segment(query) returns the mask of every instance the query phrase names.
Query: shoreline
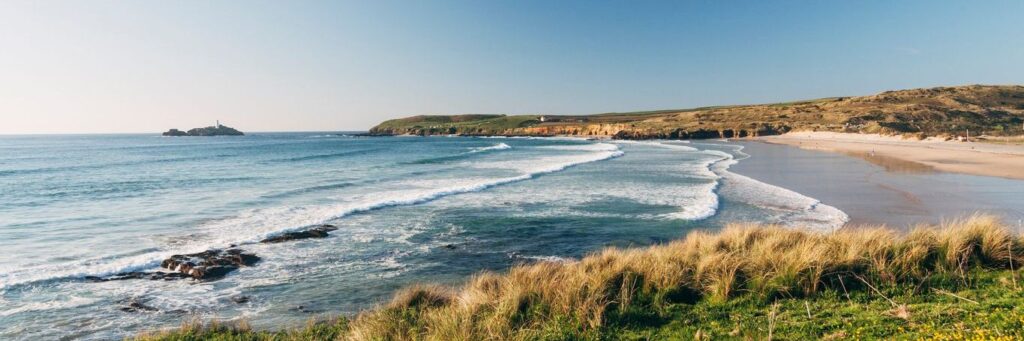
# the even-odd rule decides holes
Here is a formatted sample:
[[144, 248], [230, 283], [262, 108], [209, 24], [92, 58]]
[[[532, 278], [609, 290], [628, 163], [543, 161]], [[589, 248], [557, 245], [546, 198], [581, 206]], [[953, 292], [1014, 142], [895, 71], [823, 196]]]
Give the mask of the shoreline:
[[1010, 145], [969, 142], [959, 142], [932, 140], [910, 140], [892, 136], [883, 136], [875, 134], [860, 134], [821, 132], [795, 132], [782, 135], [760, 137], [755, 140], [767, 143], [788, 145], [806, 149], [836, 152], [858, 157], [887, 168], [892, 167], [927, 171], [931, 169], [946, 172], [1024, 180], [1024, 145]]
[[1012, 223], [1024, 218], [1024, 198], [1019, 195], [1024, 189], [1024, 181], [1007, 178], [970, 175], [948, 172], [901, 159], [845, 153], [753, 140], [738, 140], [733, 142], [743, 146], [749, 157], [730, 168], [732, 172], [744, 175], [759, 181], [791, 190], [843, 211], [849, 216], [848, 226], [884, 224], [896, 229], [907, 229], [918, 223], [939, 223], [944, 220], [980, 212], [998, 215]]

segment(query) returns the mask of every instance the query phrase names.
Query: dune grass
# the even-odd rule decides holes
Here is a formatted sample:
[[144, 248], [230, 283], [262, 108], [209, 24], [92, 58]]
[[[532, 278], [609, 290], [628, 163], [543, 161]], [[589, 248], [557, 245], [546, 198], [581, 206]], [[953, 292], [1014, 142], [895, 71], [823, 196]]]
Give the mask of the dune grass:
[[140, 336], [141, 340], [250, 339], [429, 340], [588, 340], [613, 339], [778, 339], [858, 338], [955, 339], [961, 338], [1024, 339], [1024, 300], [1016, 270], [1024, 258], [1024, 241], [995, 217], [979, 215], [934, 226], [921, 226], [906, 234], [880, 227], [848, 228], [831, 234], [779, 227], [737, 224], [715, 233], [698, 231], [668, 244], [632, 249], [608, 248], [572, 263], [545, 262], [516, 266], [504, 273], [482, 272], [458, 287], [419, 285], [400, 290], [390, 302], [351, 318], [319, 322], [293, 331], [255, 332], [239, 325], [193, 324], [178, 329]]

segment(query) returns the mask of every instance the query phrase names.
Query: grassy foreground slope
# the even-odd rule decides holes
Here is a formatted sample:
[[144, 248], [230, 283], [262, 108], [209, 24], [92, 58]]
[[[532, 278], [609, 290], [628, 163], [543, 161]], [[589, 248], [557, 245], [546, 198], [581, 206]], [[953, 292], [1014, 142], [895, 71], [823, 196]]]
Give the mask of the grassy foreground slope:
[[919, 339], [952, 340], [972, 339], [1011, 340], [1024, 338], [1024, 293], [1017, 269], [1024, 256], [1024, 241], [994, 217], [978, 216], [937, 226], [923, 226], [903, 235], [885, 228], [852, 228], [828, 234], [771, 226], [733, 225], [717, 233], [693, 232], [683, 239], [662, 245], [632, 249], [606, 249], [575, 262], [561, 263], [544, 262], [514, 267], [504, 274], [482, 272], [457, 288], [427, 285], [413, 286], [397, 293], [391, 302], [353, 317], [311, 323], [305, 328], [278, 332], [252, 331], [240, 325], [198, 324], [138, 337], [144, 340], [307, 340], [464, 340], [825, 339]]
[[1008, 135], [1024, 135], [1024, 86], [994, 86], [973, 85], [966, 86], [890, 91], [870, 96], [829, 98], [786, 103], [708, 107], [703, 108], [578, 116], [536, 115], [463, 115], [417, 116], [385, 121], [369, 130], [372, 135], [426, 135], [449, 134], [472, 135], [522, 135], [539, 136], [562, 135], [594, 136], [599, 135], [630, 139], [653, 138], [710, 138], [770, 135], [802, 130], [916, 135], [921, 136], [951, 136], [964, 133], [968, 128], [973, 134]]

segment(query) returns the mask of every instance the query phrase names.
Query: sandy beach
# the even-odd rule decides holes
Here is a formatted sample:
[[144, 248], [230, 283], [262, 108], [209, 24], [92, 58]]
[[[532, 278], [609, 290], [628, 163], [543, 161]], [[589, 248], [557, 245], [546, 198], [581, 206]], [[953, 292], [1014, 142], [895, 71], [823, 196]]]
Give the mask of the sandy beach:
[[1024, 145], [945, 141], [935, 139], [913, 140], [892, 136], [883, 136], [875, 134], [857, 134], [822, 132], [795, 132], [777, 136], [760, 137], [760, 141], [796, 146], [801, 148], [839, 152], [863, 158], [868, 161], [887, 168], [893, 167], [926, 171], [930, 168], [940, 171], [1018, 179], [1024, 179]]
[[838, 153], [821, 148], [798, 148], [784, 144], [747, 141], [738, 141], [750, 157], [731, 167], [732, 171], [818, 199], [847, 213], [850, 217], [849, 225], [884, 224], [901, 230], [919, 223], [935, 223], [980, 212], [994, 214], [1015, 225], [1024, 218], [1024, 181], [1002, 177], [982, 176], [948, 172], [915, 162], [889, 157], [857, 155], [849, 152]]

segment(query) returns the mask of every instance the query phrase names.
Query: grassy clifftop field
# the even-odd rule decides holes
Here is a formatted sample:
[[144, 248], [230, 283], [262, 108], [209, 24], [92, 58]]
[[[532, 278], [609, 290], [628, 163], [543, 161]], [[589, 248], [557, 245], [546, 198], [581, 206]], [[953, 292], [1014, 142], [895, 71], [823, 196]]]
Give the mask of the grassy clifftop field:
[[915, 135], [920, 136], [955, 136], [971, 129], [972, 134], [1017, 135], [1024, 134], [1024, 86], [994, 86], [973, 85], [966, 86], [890, 91], [863, 97], [840, 97], [774, 104], [723, 106], [688, 109], [575, 116], [541, 115], [461, 115], [417, 116], [386, 121], [372, 128], [369, 133], [379, 135], [435, 135], [439, 134], [548, 136], [552, 135], [603, 136], [631, 139], [654, 138], [713, 138], [770, 135], [803, 130]]
[[718, 233], [694, 232], [683, 239], [663, 245], [633, 249], [607, 249], [571, 263], [546, 262], [517, 266], [504, 273], [482, 272], [459, 287], [417, 285], [398, 292], [390, 302], [352, 317], [313, 322], [301, 329], [281, 331], [253, 331], [239, 324], [195, 324], [139, 337], [143, 340], [616, 340], [818, 339], [1013, 340], [1024, 338], [1024, 281], [1017, 270], [1024, 259], [1024, 241], [994, 217], [979, 216], [938, 226], [921, 227], [903, 235], [884, 228], [853, 228], [827, 234], [772, 226], [734, 225]]

